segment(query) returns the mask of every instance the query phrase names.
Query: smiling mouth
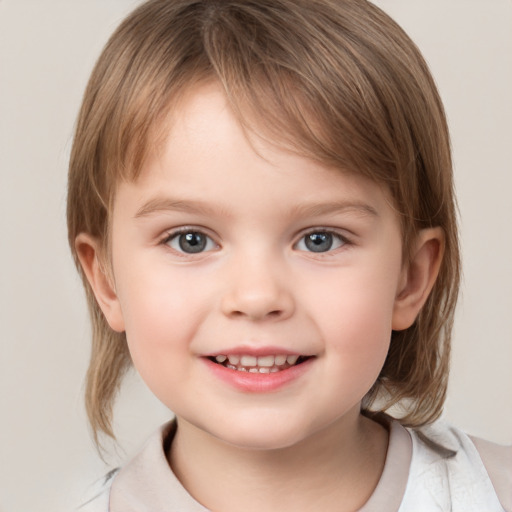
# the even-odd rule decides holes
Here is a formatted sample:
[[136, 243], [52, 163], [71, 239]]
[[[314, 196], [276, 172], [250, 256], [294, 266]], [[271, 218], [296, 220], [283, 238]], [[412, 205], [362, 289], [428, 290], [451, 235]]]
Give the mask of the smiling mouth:
[[311, 356], [289, 355], [269, 355], [256, 357], [251, 355], [220, 355], [209, 357], [211, 361], [232, 370], [237, 371], [253, 373], [276, 373], [298, 365], [311, 358]]

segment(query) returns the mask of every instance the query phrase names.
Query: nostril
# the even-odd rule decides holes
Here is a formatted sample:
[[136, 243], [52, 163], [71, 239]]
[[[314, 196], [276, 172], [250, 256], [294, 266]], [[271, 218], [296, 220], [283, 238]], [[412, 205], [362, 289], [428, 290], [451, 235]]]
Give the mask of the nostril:
[[266, 312], [267, 313], [254, 310], [249, 310], [246, 312], [238, 310], [234, 310], [230, 312], [230, 316], [235, 317], [245, 317], [255, 319], [274, 318], [278, 318], [283, 314], [283, 310], [279, 310], [275, 309], [277, 310], [273, 310]]

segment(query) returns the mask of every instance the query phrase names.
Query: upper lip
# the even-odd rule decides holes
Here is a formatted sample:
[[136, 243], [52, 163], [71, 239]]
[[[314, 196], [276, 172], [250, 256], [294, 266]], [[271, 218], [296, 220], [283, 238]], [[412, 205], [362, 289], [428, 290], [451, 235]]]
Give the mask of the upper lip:
[[293, 355], [302, 356], [311, 355], [301, 352], [281, 347], [269, 346], [253, 347], [255, 346], [238, 346], [234, 347], [217, 350], [206, 354], [203, 357], [214, 357], [218, 355], [248, 355], [258, 357], [273, 355]]

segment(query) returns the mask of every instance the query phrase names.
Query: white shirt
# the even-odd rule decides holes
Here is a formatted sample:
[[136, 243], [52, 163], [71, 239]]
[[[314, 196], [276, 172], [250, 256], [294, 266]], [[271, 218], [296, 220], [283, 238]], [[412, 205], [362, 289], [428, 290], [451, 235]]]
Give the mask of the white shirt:
[[[512, 447], [504, 447], [472, 439], [462, 432], [442, 422], [420, 429], [406, 429], [396, 421], [391, 421], [389, 443], [384, 469], [379, 482], [371, 497], [358, 512], [512, 512]], [[164, 446], [169, 446], [175, 431], [175, 422], [169, 422], [150, 438], [144, 449], [124, 467], [110, 476], [93, 499], [77, 510], [81, 512], [208, 512], [208, 510], [190, 496], [169, 467]], [[494, 475], [492, 481], [488, 470]]]

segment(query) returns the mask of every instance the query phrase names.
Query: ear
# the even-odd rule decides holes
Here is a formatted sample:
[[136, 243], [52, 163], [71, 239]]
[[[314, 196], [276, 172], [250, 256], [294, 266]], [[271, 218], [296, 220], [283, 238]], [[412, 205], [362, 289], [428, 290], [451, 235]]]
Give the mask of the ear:
[[425, 303], [433, 287], [438, 275], [444, 252], [445, 242], [444, 233], [441, 227], [422, 229], [417, 236], [411, 260], [403, 269], [400, 283], [394, 306], [392, 325], [393, 330], [404, 330], [411, 326]]
[[82, 268], [93, 291], [97, 302], [110, 326], [114, 331], [121, 332], [125, 330], [123, 317], [120, 305], [115, 289], [114, 281], [112, 277], [105, 269], [105, 262], [100, 250], [98, 240], [87, 233], [80, 233], [75, 240], [75, 248]]

